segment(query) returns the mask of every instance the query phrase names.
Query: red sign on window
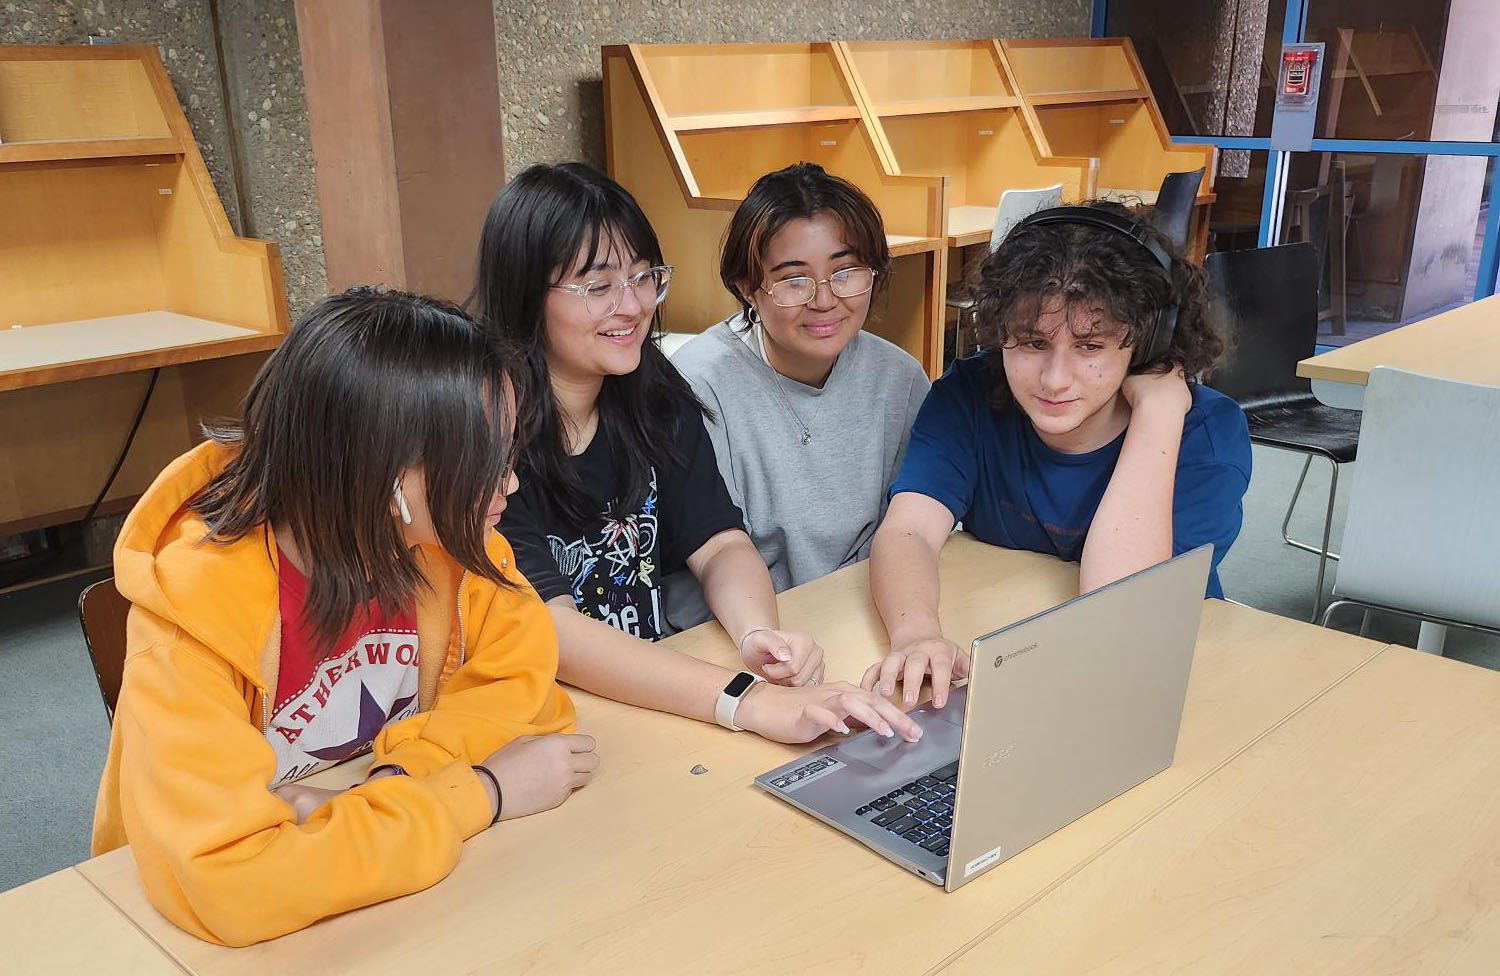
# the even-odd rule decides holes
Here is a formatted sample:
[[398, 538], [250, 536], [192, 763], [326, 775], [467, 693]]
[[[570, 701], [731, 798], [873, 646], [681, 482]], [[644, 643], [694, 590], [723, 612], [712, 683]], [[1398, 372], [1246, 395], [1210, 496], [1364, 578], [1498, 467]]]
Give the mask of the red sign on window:
[[1313, 75], [1317, 60], [1317, 52], [1309, 50], [1289, 50], [1282, 53], [1282, 80], [1280, 94], [1283, 99], [1298, 100], [1306, 99], [1310, 95]]

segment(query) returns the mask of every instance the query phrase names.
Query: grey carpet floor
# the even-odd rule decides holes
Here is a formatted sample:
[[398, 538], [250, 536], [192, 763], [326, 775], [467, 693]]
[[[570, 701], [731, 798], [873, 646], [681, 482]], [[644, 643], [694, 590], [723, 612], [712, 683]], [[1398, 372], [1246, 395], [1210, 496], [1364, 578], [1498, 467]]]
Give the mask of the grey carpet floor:
[[[78, 593], [92, 578], [60, 582], [0, 597], [0, 804], [0, 891], [86, 859], [95, 792], [107, 744], [108, 728], [91, 665], [78, 628], [76, 610]], [[1245, 527], [1220, 569], [1226, 592], [1231, 599], [1280, 614], [1305, 619], [1311, 611], [1317, 559], [1281, 544], [1279, 524], [1302, 463], [1300, 456], [1256, 447], [1254, 476], [1246, 501]], [[1292, 526], [1294, 536], [1314, 540], [1320, 535], [1328, 482], [1327, 465], [1316, 461]], [[1447, 656], [1492, 668], [1500, 668], [1500, 638], [1456, 630], [1449, 635]], [[1410, 646], [1416, 642], [1417, 623], [1392, 616], [1375, 616], [1369, 636]], [[1341, 477], [1334, 536], [1336, 548], [1352, 465]], [[1340, 629], [1357, 630], [1360, 614], [1350, 610]]]

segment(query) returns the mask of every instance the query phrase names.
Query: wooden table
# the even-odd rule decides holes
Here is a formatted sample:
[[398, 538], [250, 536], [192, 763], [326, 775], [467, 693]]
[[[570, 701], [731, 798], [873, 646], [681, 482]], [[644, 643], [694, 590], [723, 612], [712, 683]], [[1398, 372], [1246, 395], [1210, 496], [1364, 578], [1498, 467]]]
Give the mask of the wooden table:
[[995, 921], [995, 931], [943, 970], [956, 976], [1004, 971], [1031, 973], [1390, 973], [1394, 972], [1495, 973], [1500, 955], [1500, 726], [1500, 674], [1393, 646], [1334, 688], [1280, 724], [1191, 792], [1015, 916]]
[[955, 206], [948, 209], [947, 242], [949, 247], [961, 247], [990, 242], [995, 218], [998, 208], [993, 206]]
[[185, 971], [92, 885], [77, 868], [68, 868], [0, 894], [0, 970], [13, 974], [70, 973], [108, 973], [123, 976], [181, 976]]
[[1500, 295], [1495, 295], [1305, 360], [1298, 363], [1297, 375], [1311, 379], [1314, 396], [1327, 405], [1353, 409], [1361, 408], [1370, 370], [1383, 365], [1439, 377], [1500, 386]]
[[[339, 917], [269, 943], [233, 951], [200, 942], [166, 923], [146, 902], [129, 852], [121, 849], [78, 868], [172, 956], [196, 973], [260, 973], [335, 958], [350, 972], [848, 972], [905, 974], [933, 969], [990, 931], [996, 921], [1017, 914], [1203, 783], [1274, 727], [1377, 655], [1384, 645], [1214, 600], [1207, 605], [1174, 766], [1010, 860], [1007, 865], [951, 896], [752, 787], [752, 777], [803, 750], [577, 694], [581, 728], [598, 736], [603, 764], [595, 781], [554, 812], [502, 825], [472, 840], [454, 874], [430, 890]], [[943, 617], [948, 634], [958, 642], [1066, 599], [1077, 585], [1077, 567], [1047, 557], [1001, 550], [958, 536], [943, 551]], [[884, 652], [885, 640], [871, 604], [863, 563], [782, 595], [783, 620], [816, 633], [827, 650], [830, 677], [853, 676]], [[714, 624], [671, 638], [680, 651], [728, 664], [734, 647]]]

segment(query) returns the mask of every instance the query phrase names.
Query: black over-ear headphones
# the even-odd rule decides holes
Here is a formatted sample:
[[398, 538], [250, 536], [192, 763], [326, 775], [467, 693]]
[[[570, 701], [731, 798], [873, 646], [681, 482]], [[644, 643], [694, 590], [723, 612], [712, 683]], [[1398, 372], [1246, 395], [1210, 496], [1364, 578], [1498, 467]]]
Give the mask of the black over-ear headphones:
[[[1064, 206], [1040, 210], [1026, 217], [1016, 225], [1015, 231], [1031, 226], [1054, 224], [1077, 224], [1101, 228], [1119, 233], [1140, 245], [1164, 271], [1172, 283], [1172, 257], [1152, 235], [1148, 226], [1138, 221], [1096, 208], [1084, 206]], [[1143, 365], [1163, 355], [1169, 348], [1175, 331], [1178, 315], [1178, 305], [1174, 302], [1159, 309], [1149, 330], [1136, 345], [1131, 360], [1131, 367]]]

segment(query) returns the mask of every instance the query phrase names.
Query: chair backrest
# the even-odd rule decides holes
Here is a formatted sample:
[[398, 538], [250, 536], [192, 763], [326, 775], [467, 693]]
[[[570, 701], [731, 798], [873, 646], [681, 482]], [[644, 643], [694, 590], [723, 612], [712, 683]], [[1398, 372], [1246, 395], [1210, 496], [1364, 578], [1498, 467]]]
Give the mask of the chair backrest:
[[1187, 247], [1192, 214], [1205, 169], [1200, 168], [1194, 171], [1169, 173], [1165, 175], [1159, 189], [1153, 213], [1153, 224], [1179, 248]]
[[990, 244], [990, 251], [996, 250], [1013, 227], [1023, 219], [1039, 210], [1059, 206], [1061, 202], [1063, 185], [1058, 184], [1036, 189], [1007, 189], [1002, 192], [996, 212]]
[[1203, 265], [1209, 277], [1213, 306], [1230, 345], [1224, 360], [1207, 381], [1208, 385], [1249, 407], [1292, 397], [1311, 397], [1310, 381], [1296, 376], [1296, 363], [1315, 354], [1317, 330], [1318, 274], [1315, 249], [1307, 243], [1208, 254]]
[[112, 577], [90, 585], [83, 590], [79, 599], [80, 622], [107, 713], [112, 720], [121, 685], [126, 645], [126, 620], [131, 603], [119, 594]]
[[689, 341], [697, 336], [696, 334], [684, 333], [665, 332], [660, 335], [659, 346], [664, 354], [670, 359]]
[[1495, 487], [1500, 481], [1500, 387], [1437, 378], [1387, 367], [1372, 369], [1364, 398], [1359, 450], [1333, 596], [1500, 629], [1500, 506], [1496, 505]]

